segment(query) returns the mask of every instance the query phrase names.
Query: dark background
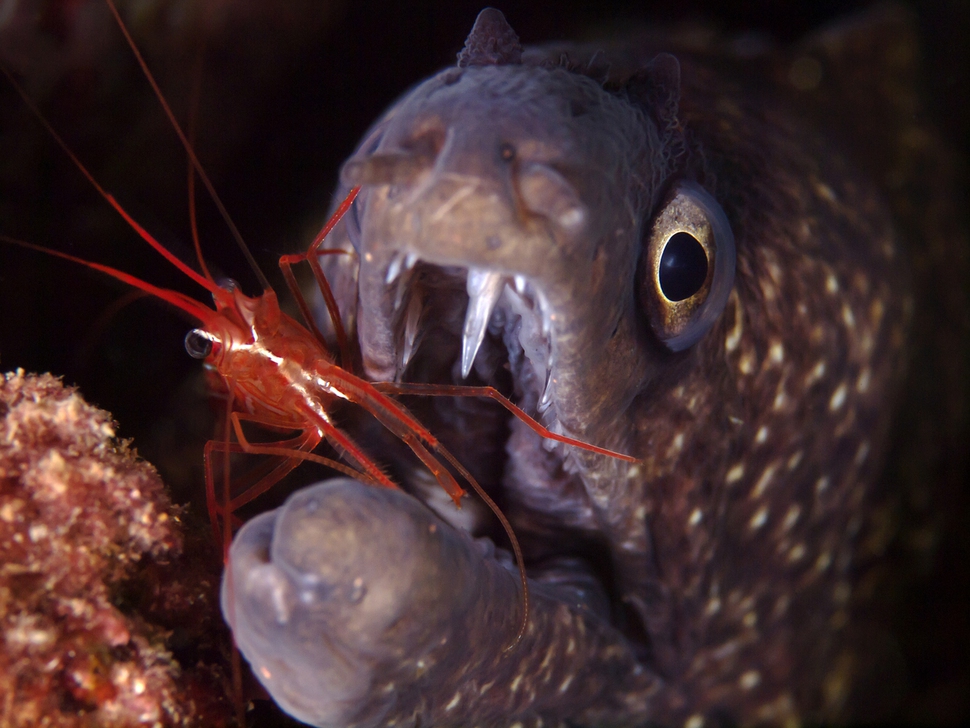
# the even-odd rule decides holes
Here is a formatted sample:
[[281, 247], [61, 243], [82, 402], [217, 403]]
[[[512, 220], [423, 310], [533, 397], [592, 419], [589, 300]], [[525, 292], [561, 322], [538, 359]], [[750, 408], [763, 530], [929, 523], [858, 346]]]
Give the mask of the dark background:
[[[121, 8], [179, 120], [187, 119], [194, 83], [200, 81], [196, 142], [199, 155], [240, 230], [275, 285], [280, 283], [275, 259], [305, 246], [326, 216], [339, 165], [377, 115], [406, 88], [454, 59], [483, 1], [479, 0], [430, 0], [408, 3], [291, 0], [191, 2], [172, 0]], [[189, 325], [162, 303], [126, 298], [126, 287], [77, 266], [0, 243], [0, 370], [51, 371], [78, 385], [89, 400], [115, 414], [121, 436], [134, 439], [138, 451], [162, 470], [178, 501], [202, 504], [201, 448], [213, 427], [198, 363], [185, 355], [182, 342]], [[0, 21], [0, 60], [23, 83], [48, 119], [99, 180], [146, 227], [185, 260], [192, 260], [187, 208], [185, 155], [101, 0], [20, 1]], [[115, 266], [155, 283], [207, 299], [142, 242], [89, 186], [4, 80], [0, 80], [0, 233]], [[539, 0], [499, 4], [524, 42], [602, 37], [641, 24], [704, 22], [730, 34], [763, 34], [784, 44], [837, 17], [871, 3], [683, 0], [584, 3]], [[928, 110], [959, 156], [966, 160], [970, 135], [970, 3], [959, 0], [909, 2], [924, 39], [923, 87]], [[251, 295], [258, 287], [210, 203], [199, 193], [200, 230], [206, 257], [218, 274], [236, 278]], [[940, 683], [938, 700], [953, 705], [940, 718], [965, 716], [969, 706], [958, 694], [969, 689], [964, 662]], [[940, 568], [939, 578], [954, 581], [967, 594], [967, 553], [956, 552]]]

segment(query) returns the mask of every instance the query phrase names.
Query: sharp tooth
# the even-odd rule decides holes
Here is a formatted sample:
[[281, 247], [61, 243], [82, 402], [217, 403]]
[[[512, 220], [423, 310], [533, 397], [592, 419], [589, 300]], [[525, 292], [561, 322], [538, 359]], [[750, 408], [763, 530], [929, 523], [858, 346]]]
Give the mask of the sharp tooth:
[[537, 292], [536, 300], [536, 304], [539, 310], [541, 321], [541, 329], [543, 337], [549, 340], [552, 326], [552, 317], [548, 312], [549, 306], [541, 292]]
[[545, 412], [551, 404], [552, 394], [551, 369], [547, 371], [546, 379], [543, 391], [537, 406], [539, 412]]
[[394, 311], [397, 312], [400, 308], [406, 293], [409, 289], [412, 276], [410, 269], [402, 275], [398, 277], [394, 301]]
[[385, 280], [385, 283], [389, 285], [398, 277], [402, 269], [402, 264], [404, 257], [402, 253], [395, 253], [392, 258], [388, 268]]
[[408, 253], [405, 258], [405, 268], [408, 270], [412, 269], [419, 259], [418, 255], [414, 253]]
[[464, 324], [462, 347], [462, 377], [466, 379], [483, 340], [486, 329], [493, 310], [504, 287], [504, 278], [502, 274], [485, 270], [470, 268], [467, 279], [467, 289], [469, 301]]
[[520, 295], [524, 295], [526, 286], [526, 281], [525, 276], [521, 275], [514, 275], [514, 283], [515, 289]]
[[422, 303], [419, 296], [415, 294], [411, 298], [409, 302], [405, 317], [404, 341], [403, 343], [401, 373], [403, 372], [414, 354], [418, 331], [418, 325], [422, 311]]

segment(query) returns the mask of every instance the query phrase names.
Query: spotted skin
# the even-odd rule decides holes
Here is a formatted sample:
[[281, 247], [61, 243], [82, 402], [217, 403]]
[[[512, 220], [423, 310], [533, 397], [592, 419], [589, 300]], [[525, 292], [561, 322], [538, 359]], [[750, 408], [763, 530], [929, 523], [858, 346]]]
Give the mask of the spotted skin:
[[[268, 594], [285, 599], [292, 585], [330, 579], [338, 585], [355, 575], [366, 582], [387, 577], [387, 558], [348, 550], [344, 581], [301, 563], [311, 546], [289, 525], [300, 509], [293, 502], [261, 521], [262, 537], [244, 529], [233, 552], [234, 590], [225, 590], [226, 609], [248, 614], [249, 626], [236, 622], [237, 641], [258, 672], [272, 661], [277, 690], [300, 688], [307, 712], [297, 714], [315, 725], [636, 724], [652, 722], [693, 728], [729, 721], [787, 723], [847, 720], [862, 715], [858, 688], [888, 638], [867, 621], [868, 575], [894, 537], [897, 520], [883, 476], [894, 404], [902, 390], [915, 307], [908, 249], [915, 229], [898, 207], [898, 187], [885, 182], [900, 165], [912, 164], [915, 152], [875, 154], [874, 166], [866, 166], [876, 140], [830, 112], [840, 106], [824, 75], [855, 51], [897, 49], [910, 36], [898, 11], [878, 11], [809, 39], [790, 51], [732, 52], [731, 46], [695, 36], [651, 36], [603, 54], [581, 47], [526, 50], [519, 63], [509, 48], [483, 67], [444, 71], [405, 97], [344, 169], [361, 181], [361, 166], [380, 138], [381, 150], [412, 150], [435, 123], [459, 131], [393, 179], [364, 179], [358, 234], [345, 232], [361, 261], [330, 260], [330, 273], [347, 321], [357, 329], [364, 371], [378, 380], [399, 376], [405, 316], [388, 284], [394, 254], [403, 249], [421, 256], [409, 296], [420, 290], [426, 339], [405, 374], [430, 380], [453, 376], [464, 302], [463, 285], [448, 282], [456, 265], [519, 272], [545, 294], [554, 316], [551, 403], [542, 418], [551, 426], [643, 460], [632, 465], [581, 452], [547, 451], [529, 429], [514, 421], [496, 475], [482, 456], [478, 419], [485, 416], [444, 406], [429, 414], [453, 429], [442, 439], [498, 489], [525, 548], [537, 598], [525, 641], [506, 653], [495, 651], [513, 642], [517, 614], [514, 573], [489, 581], [491, 609], [469, 614], [454, 583], [494, 563], [486, 545], [480, 563], [449, 564], [454, 578], [435, 581], [435, 609], [409, 611], [404, 597], [393, 598], [395, 629], [421, 638], [408, 644], [408, 661], [395, 663], [392, 634], [379, 626], [366, 634], [367, 648], [354, 645], [352, 621], [315, 621], [313, 647], [246, 646]], [[676, 178], [694, 180], [720, 201], [733, 230], [738, 254], [734, 288], [716, 325], [694, 347], [672, 354], [651, 333], [644, 310], [638, 309], [637, 256], [644, 231]], [[495, 162], [491, 139], [512, 145], [527, 162], [532, 153], [585, 172], [571, 178], [590, 220], [581, 236], [537, 232], [504, 199], [508, 172]], [[333, 697], [334, 669], [314, 669], [335, 660], [356, 668], [371, 687], [351, 700]], [[515, 393], [533, 410], [542, 393], [534, 373], [510, 354]], [[580, 705], [555, 697], [608, 672], [610, 689], [587, 694]], [[441, 559], [407, 556], [409, 581], [440, 573]], [[885, 137], [914, 132], [898, 115], [886, 114]], [[258, 568], [289, 575], [274, 587], [247, 578]], [[431, 680], [417, 654], [450, 666], [446, 676]], [[303, 590], [311, 617], [334, 607]], [[487, 347], [475, 372], [486, 380], [497, 346]], [[449, 648], [437, 638], [459, 624], [463, 640]], [[664, 50], [678, 57], [679, 76], [657, 59]], [[899, 111], [909, 102], [901, 90], [882, 108]], [[455, 179], [474, 179], [473, 191], [456, 194]], [[420, 481], [421, 474], [402, 467], [405, 481]], [[849, 108], [868, 92], [856, 86]], [[292, 618], [272, 627], [287, 635]]]

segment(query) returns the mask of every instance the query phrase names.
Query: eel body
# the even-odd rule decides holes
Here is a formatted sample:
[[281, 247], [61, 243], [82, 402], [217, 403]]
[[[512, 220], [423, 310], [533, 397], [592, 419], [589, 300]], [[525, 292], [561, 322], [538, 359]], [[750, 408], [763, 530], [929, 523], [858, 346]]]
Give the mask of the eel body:
[[[411, 497], [342, 480], [297, 493], [282, 508], [247, 523], [233, 545], [223, 608], [255, 673], [284, 710], [316, 726], [558, 724], [614, 725], [820, 722], [871, 715], [895, 683], [874, 687], [872, 663], [895, 664], [896, 648], [866, 610], [898, 525], [894, 479], [883, 475], [897, 401], [913, 397], [904, 374], [929, 299], [918, 295], [944, 255], [935, 247], [962, 234], [943, 210], [922, 217], [913, 210], [916, 168], [949, 185], [909, 92], [915, 47], [904, 12], [884, 8], [818, 33], [791, 48], [725, 42], [698, 34], [647, 34], [623, 45], [523, 47], [498, 11], [483, 11], [455, 65], [410, 90], [377, 122], [343, 169], [343, 183], [364, 188], [336, 243], [356, 254], [327, 259], [328, 272], [346, 323], [357, 337], [362, 371], [372, 380], [494, 384], [553, 430], [641, 458], [636, 465], [543, 441], [529, 428], [480, 400], [407, 402], [502, 503], [523, 543], [533, 600], [527, 632], [512, 648], [522, 610], [516, 571], [488, 538], [488, 520], [471, 518], [473, 535], [444, 521]], [[414, 493], [430, 493], [429, 478], [393, 439], [364, 426], [357, 436], [382, 450], [396, 479]]]

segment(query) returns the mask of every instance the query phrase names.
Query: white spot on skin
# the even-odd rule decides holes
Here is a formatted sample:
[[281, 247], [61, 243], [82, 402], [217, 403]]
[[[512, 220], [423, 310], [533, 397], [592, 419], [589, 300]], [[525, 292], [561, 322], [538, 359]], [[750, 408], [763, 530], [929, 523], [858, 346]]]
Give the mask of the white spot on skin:
[[698, 508], [695, 508], [692, 512], [688, 520], [688, 526], [695, 527], [702, 521], [703, 515], [702, 511]]
[[564, 680], [559, 687], [558, 692], [563, 695], [568, 689], [573, 679], [573, 676], [568, 676]]
[[698, 714], [691, 715], [685, 722], [684, 728], [703, 728], [704, 724], [704, 720], [702, 716]]
[[780, 341], [775, 340], [770, 344], [768, 355], [768, 359], [771, 364], [781, 364], [784, 360], [784, 347]]
[[731, 484], [736, 482], [742, 478], [744, 474], [744, 464], [738, 463], [733, 466], [727, 473], [725, 479], [726, 483]]
[[787, 396], [784, 390], [780, 390], [776, 395], [773, 404], [773, 409], [777, 411], [782, 410], [787, 403]]
[[828, 487], [830, 482], [828, 477], [820, 477], [816, 482], [815, 487], [815, 491], [817, 496], [821, 495]]
[[831, 553], [826, 551], [819, 555], [815, 563], [815, 568], [819, 573], [826, 571], [829, 567], [832, 561]]
[[805, 378], [805, 386], [809, 387], [824, 376], [826, 369], [826, 362], [823, 360], [819, 360]]
[[790, 551], [788, 555], [788, 560], [793, 563], [799, 561], [804, 557], [806, 550], [804, 544], [799, 543], [794, 546]]
[[833, 273], [829, 273], [826, 278], [826, 292], [832, 295], [836, 294], [839, 290], [839, 283], [837, 279]]
[[725, 348], [726, 352], [731, 353], [736, 349], [741, 339], [743, 331], [743, 316], [741, 307], [737, 304], [736, 294], [732, 292], [732, 296], [734, 305], [734, 324], [732, 329], [725, 338]]
[[795, 470], [801, 461], [803, 454], [803, 450], [799, 450], [792, 454], [787, 462], [786, 466], [789, 471]]
[[740, 687], [744, 690], [750, 690], [756, 687], [760, 683], [761, 677], [758, 671], [751, 670], [743, 674], [740, 679], [739, 682]]
[[757, 625], [758, 619], [756, 612], [752, 611], [747, 612], [742, 619], [742, 623], [745, 627], [749, 628], [753, 628]]
[[720, 611], [721, 607], [721, 601], [719, 597], [712, 597], [708, 602], [706, 606], [705, 611], [706, 616], [712, 616], [716, 614]]
[[540, 670], [543, 670], [549, 666], [555, 656], [555, 643], [549, 647], [549, 648], [540, 666]]
[[869, 387], [871, 374], [870, 369], [867, 367], [862, 369], [856, 384], [856, 390], [861, 394], [866, 392]]
[[760, 282], [760, 287], [765, 301], [770, 302], [775, 300], [777, 296], [777, 291], [773, 283], [763, 277]]
[[766, 263], [766, 269], [774, 282], [780, 286], [782, 283], [782, 270], [778, 264], [772, 260]]
[[877, 298], [873, 302], [870, 307], [870, 317], [875, 328], [879, 327], [882, 321], [884, 314], [884, 306], [881, 299]]
[[752, 491], [751, 495], [752, 499], [758, 499], [762, 496], [772, 479], [777, 466], [774, 463], [766, 467]]
[[456, 693], [452, 699], [445, 707], [446, 712], [449, 712], [456, 708], [460, 704], [461, 698], [460, 692], [456, 692]]
[[265, 680], [272, 680], [272, 674], [270, 670], [265, 666], [261, 666], [259, 669], [260, 673]]
[[797, 504], [794, 504], [789, 507], [783, 522], [783, 529], [786, 531], [791, 529], [797, 522], [800, 516], [801, 510]]
[[855, 328], [855, 318], [853, 313], [851, 309], [848, 305], [843, 305], [842, 310], [842, 317], [845, 324], [847, 328], [851, 330]]
[[681, 432], [676, 435], [673, 440], [670, 447], [672, 454], [678, 453], [682, 450], [684, 442], [684, 434]]
[[714, 659], [721, 660], [726, 658], [737, 652], [740, 645], [738, 640], [731, 640], [715, 648], [711, 653]]
[[751, 517], [749, 524], [749, 528], [753, 531], [760, 529], [767, 521], [768, 513], [767, 507], [762, 507]]
[[768, 433], [768, 429], [766, 426], [762, 425], [756, 433], [754, 440], [755, 443], [760, 445], [767, 441]]
[[868, 441], [863, 441], [858, 447], [854, 461], [855, 466], [861, 466], [866, 459], [870, 450], [870, 445]]
[[841, 383], [834, 392], [829, 402], [829, 409], [833, 412], [841, 408], [845, 401], [847, 393], [847, 387], [845, 383]]
[[754, 360], [750, 352], [744, 352], [741, 356], [738, 363], [738, 367], [740, 372], [745, 375], [748, 375], [752, 373], [754, 369]]

